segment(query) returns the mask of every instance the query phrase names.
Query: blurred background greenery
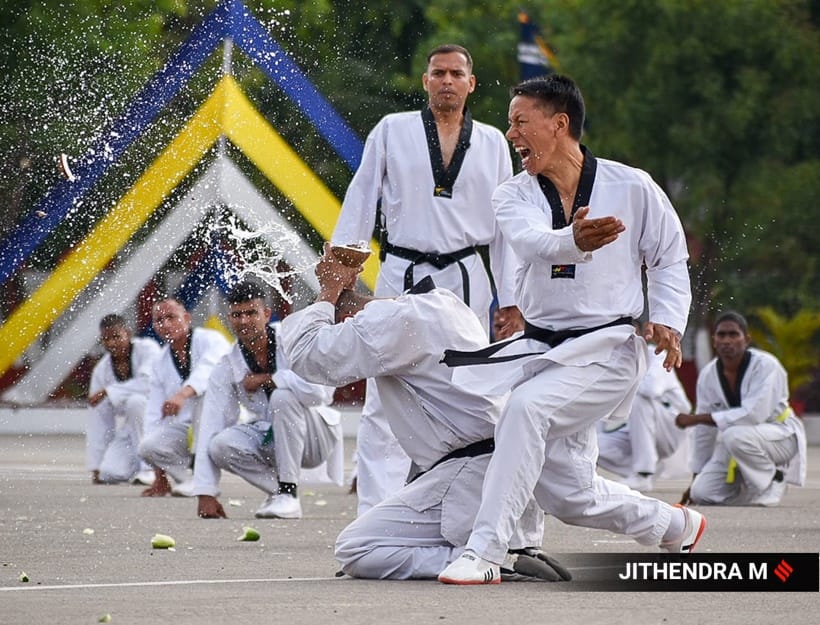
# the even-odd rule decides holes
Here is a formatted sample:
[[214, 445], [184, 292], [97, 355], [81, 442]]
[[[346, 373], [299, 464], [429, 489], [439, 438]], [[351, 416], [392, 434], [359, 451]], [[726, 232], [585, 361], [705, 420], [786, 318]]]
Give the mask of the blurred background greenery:
[[[585, 142], [596, 155], [643, 168], [666, 190], [682, 219], [690, 243], [694, 325], [707, 327], [715, 312], [729, 308], [748, 314], [763, 332], [773, 319], [754, 313], [765, 308], [786, 320], [820, 310], [820, 207], [820, 3], [816, 0], [493, 0], [379, 0], [245, 0], [245, 4], [362, 138], [384, 113], [421, 107], [425, 100], [420, 81], [427, 51], [436, 44], [457, 41], [473, 52], [478, 87], [469, 104], [475, 117], [505, 130], [509, 87], [518, 81], [519, 10], [527, 11], [557, 56], [559, 71], [573, 77], [581, 86], [589, 110]], [[10, 0], [0, 5], [0, 201], [0, 241], [55, 182], [55, 154], [82, 155], [217, 2], [213, 0]], [[221, 55], [215, 54], [133, 149], [117, 165], [28, 262], [29, 267], [48, 269], [110, 206], [206, 97], [220, 76]], [[341, 199], [352, 174], [328, 145], [268, 78], [237, 50], [232, 71], [256, 106]], [[816, 373], [820, 340], [816, 327], [795, 339], [805, 344]], [[253, 180], [272, 197], [277, 194], [258, 174]]]

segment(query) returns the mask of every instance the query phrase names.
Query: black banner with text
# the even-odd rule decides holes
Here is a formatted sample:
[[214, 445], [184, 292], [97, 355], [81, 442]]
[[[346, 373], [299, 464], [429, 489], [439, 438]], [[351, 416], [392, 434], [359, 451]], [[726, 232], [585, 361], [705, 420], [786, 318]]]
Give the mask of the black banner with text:
[[573, 580], [560, 589], [570, 591], [691, 592], [820, 592], [820, 553], [701, 553], [688, 555], [640, 553], [570, 553], [572, 554], [552, 554], [573, 573]]

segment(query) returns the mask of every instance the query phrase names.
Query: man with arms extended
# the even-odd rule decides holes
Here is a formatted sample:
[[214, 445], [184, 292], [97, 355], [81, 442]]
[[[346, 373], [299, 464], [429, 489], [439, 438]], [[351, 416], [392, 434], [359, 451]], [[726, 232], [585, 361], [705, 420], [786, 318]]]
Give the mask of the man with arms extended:
[[[521, 359], [466, 369], [479, 369], [498, 386], [504, 381], [512, 391], [495, 431], [496, 449], [485, 476], [481, 505], [465, 552], [439, 575], [440, 582], [459, 584], [492, 583], [505, 556], [513, 527], [533, 495], [545, 511], [565, 522], [625, 534], [646, 545], [659, 545], [667, 551], [692, 551], [706, 525], [701, 514], [653, 499], [596, 474], [596, 422], [604, 418], [626, 418], [648, 358], [647, 339], [656, 342], [656, 354], [666, 350], [665, 368], [680, 366], [680, 337], [684, 329], [691, 299], [684, 232], [667, 197], [645, 172], [595, 157], [580, 141], [584, 120], [584, 103], [579, 89], [569, 77], [553, 75], [526, 81], [513, 88], [507, 136], [522, 159], [525, 171], [499, 186], [492, 197], [498, 224], [522, 263], [516, 274], [517, 303], [526, 321], [525, 337], [500, 350], [524, 352]], [[641, 336], [635, 333], [633, 322], [643, 311], [642, 269], [645, 265], [648, 288], [649, 318]], [[469, 355], [447, 354], [449, 364], [470, 363]]]
[[[107, 314], [100, 322], [100, 341], [107, 351], [93, 369], [88, 396], [90, 411], [86, 434], [88, 468], [92, 473], [92, 482], [97, 483], [127, 482], [139, 475], [142, 461], [137, 453], [141, 436], [143, 416], [147, 401], [152, 365], [160, 351], [160, 346], [153, 339], [133, 337], [123, 317], [117, 314]], [[150, 484], [154, 476], [150, 473]]]
[[190, 314], [177, 299], [169, 296], [157, 300], [152, 307], [153, 328], [165, 343], [154, 365], [151, 378], [148, 403], [145, 414], [140, 454], [155, 469], [155, 480], [151, 487], [142, 492], [142, 496], [163, 496], [173, 492], [167, 474], [175, 480], [174, 495], [192, 496], [189, 468], [192, 460], [189, 437], [194, 431], [201, 406], [201, 399], [206, 390], [211, 371], [218, 361], [230, 348], [230, 343], [217, 331], [205, 328], [192, 328]]
[[694, 427], [692, 465], [695, 476], [682, 501], [700, 504], [777, 506], [785, 492], [787, 482], [802, 486], [805, 480], [806, 441], [804, 426], [789, 406], [788, 384], [786, 371], [776, 357], [764, 351], [749, 347], [750, 340], [746, 319], [736, 312], [726, 312], [718, 316], [714, 326], [713, 341], [716, 357], [701, 370], [698, 377], [696, 414], [677, 414], [676, 422], [680, 428]]
[[[290, 370], [281, 351], [277, 324], [269, 324], [271, 309], [266, 303], [266, 294], [260, 285], [246, 280], [235, 285], [227, 295], [230, 323], [237, 340], [230, 352], [222, 358], [212, 372], [205, 397], [197, 436], [193, 491], [198, 497], [198, 516], [205, 518], [226, 517], [224, 509], [218, 500], [220, 469], [225, 469], [241, 477], [267, 494], [267, 498], [255, 515], [264, 518], [302, 518], [302, 509], [297, 490], [300, 469], [316, 467], [328, 460], [328, 471], [339, 485], [343, 479], [343, 441], [339, 412], [329, 407], [333, 397], [334, 388], [306, 382]], [[240, 407], [244, 407], [250, 417], [247, 422], [239, 423]]]
[[[337, 262], [328, 248], [316, 271], [321, 287], [316, 303], [284, 319], [282, 336], [285, 351], [295, 371], [311, 381], [339, 385], [370, 376], [377, 385], [393, 432], [420, 473], [407, 485], [358, 517], [337, 539], [336, 554], [344, 572], [355, 577], [385, 579], [433, 579], [443, 567], [460, 554], [479, 503], [484, 472], [493, 447], [493, 428], [501, 409], [502, 399], [460, 389], [451, 385], [451, 371], [439, 363], [442, 344], [453, 344], [468, 349], [487, 345], [486, 331], [471, 310], [452, 291], [434, 288], [432, 278], [426, 278], [409, 293], [393, 298], [369, 298], [343, 288], [355, 282], [356, 271]], [[543, 512], [530, 502], [510, 545], [518, 551], [504, 554], [503, 570], [512, 577], [558, 580], [571, 577], [562, 566], [539, 551], [543, 532]]]
[[[508, 147], [500, 130], [472, 119], [466, 103], [476, 84], [470, 53], [460, 45], [441, 45], [430, 52], [421, 82], [430, 99], [423, 110], [385, 115], [368, 136], [360, 165], [346, 193], [332, 239], [334, 244], [345, 245], [370, 240], [380, 206], [382, 263], [375, 291], [376, 296], [393, 296], [402, 292], [427, 275], [432, 275], [437, 285], [457, 293], [474, 311], [487, 330], [492, 299], [490, 281], [476, 248], [489, 244], [489, 257], [501, 307], [502, 339], [519, 329], [520, 318], [512, 296], [514, 261], [495, 224], [490, 199], [494, 188], [513, 174]], [[357, 441], [358, 496], [360, 513], [398, 489], [406, 478], [409, 462], [389, 431], [374, 385], [369, 383]]]

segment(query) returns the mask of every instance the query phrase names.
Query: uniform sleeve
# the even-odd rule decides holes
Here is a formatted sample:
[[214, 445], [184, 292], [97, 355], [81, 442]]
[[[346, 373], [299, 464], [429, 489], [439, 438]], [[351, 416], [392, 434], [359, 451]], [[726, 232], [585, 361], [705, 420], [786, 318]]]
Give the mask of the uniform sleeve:
[[209, 455], [209, 445], [215, 435], [236, 423], [239, 417], [239, 400], [233, 383], [230, 363], [226, 355], [219, 362], [212, 371], [204, 398], [196, 438], [196, 460], [194, 464], [193, 491], [195, 495], [210, 495], [216, 497], [219, 493], [218, 485], [221, 473]]
[[541, 208], [520, 196], [518, 192], [519, 187], [511, 181], [500, 186], [495, 190], [492, 200], [497, 222], [503, 235], [519, 259], [527, 263], [571, 264], [588, 262], [592, 258], [591, 254], [582, 251], [576, 246], [571, 226], [553, 231], [551, 222], [547, 222], [547, 217]]
[[93, 369], [90, 382], [88, 396], [93, 395], [106, 387], [106, 367], [110, 367], [109, 362], [110, 356], [106, 353], [96, 364]]
[[143, 424], [143, 435], [145, 436], [151, 433], [162, 420], [162, 406], [166, 398], [162, 381], [164, 373], [163, 368], [164, 357], [161, 354], [160, 357], [156, 358], [151, 368], [151, 374], [148, 387], [148, 399], [144, 415]]
[[640, 250], [646, 266], [649, 318], [651, 322], [668, 326], [684, 334], [691, 301], [690, 281], [687, 264], [688, 254], [684, 231], [677, 215], [666, 195], [648, 176], [645, 191], [647, 205], [646, 218], [640, 241]]
[[[334, 324], [334, 306], [326, 302], [319, 302], [290, 315], [282, 323], [283, 350], [291, 365], [291, 369], [308, 381], [333, 386], [342, 386], [364, 378], [387, 375], [397, 363], [388, 361], [387, 357], [379, 346], [387, 339], [390, 323], [395, 327], [402, 325], [398, 320], [385, 318], [374, 319], [373, 315], [362, 315], [377, 302], [370, 303], [364, 311], [342, 323]], [[381, 337], [376, 339], [369, 328], [375, 324], [380, 326]], [[402, 350], [395, 349], [395, 358], [402, 358]]]
[[209, 377], [213, 369], [222, 357], [227, 354], [231, 346], [222, 335], [215, 331], [199, 329], [191, 340], [195, 340], [196, 357], [192, 346], [192, 366], [190, 374], [183, 384], [189, 386], [195, 390], [197, 395], [201, 395], [206, 391]]
[[273, 380], [277, 388], [285, 389], [293, 392], [299, 402], [306, 406], [312, 406], [331, 405], [335, 387], [322, 384], [311, 383], [298, 375], [292, 370], [282, 347], [280, 327], [276, 353], [276, 371], [273, 376]]
[[131, 378], [122, 382], [116, 381], [106, 386], [106, 393], [113, 406], [118, 409], [124, 405], [128, 398], [134, 395], [148, 395], [149, 389], [152, 364], [160, 352], [160, 346], [152, 340], [147, 339], [134, 344], [132, 360], [133, 374]]
[[710, 413], [719, 430], [723, 430], [736, 425], [756, 425], [771, 421], [777, 417], [787, 406], [788, 394], [787, 373], [776, 359], [754, 354], [753, 361], [743, 381], [740, 406]]
[[[718, 428], [708, 425], [697, 425], [691, 428], [690, 465], [691, 473], [700, 473], [704, 466], [709, 460], [714, 452], [718, 432]], [[698, 379], [696, 390], [697, 403], [695, 413], [700, 414], [709, 413], [712, 400], [709, 376], [714, 375], [714, 369], [712, 365], [708, 365], [701, 372]]]
[[371, 132], [366, 140], [360, 164], [345, 194], [340, 213], [332, 237], [332, 243], [340, 245], [344, 245], [361, 241], [369, 241], [372, 236], [375, 224], [376, 207], [381, 196], [381, 185], [386, 172], [386, 125], [383, 119]]

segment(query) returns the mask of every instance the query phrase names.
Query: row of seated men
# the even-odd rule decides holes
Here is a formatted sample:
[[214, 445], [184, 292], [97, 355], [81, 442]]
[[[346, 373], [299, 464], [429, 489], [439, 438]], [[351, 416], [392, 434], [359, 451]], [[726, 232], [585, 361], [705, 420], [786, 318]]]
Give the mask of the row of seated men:
[[[172, 297], [154, 303], [152, 324], [165, 345], [132, 337], [122, 318], [110, 315], [101, 322], [101, 338], [107, 353], [95, 369], [89, 394], [93, 414], [88, 436], [89, 467], [95, 480], [106, 482], [133, 480], [144, 462], [153, 469], [153, 482], [142, 494], [198, 496], [198, 516], [212, 519], [226, 516], [218, 498], [220, 469], [236, 473], [267, 495], [256, 513], [258, 517], [301, 518], [298, 494], [299, 470], [325, 464], [336, 482], [342, 481], [342, 436], [338, 412], [329, 407], [334, 386], [311, 383], [291, 371], [283, 353], [278, 324], [269, 324], [270, 312], [263, 289], [252, 283], [241, 283], [228, 294], [229, 322], [238, 341], [232, 346], [216, 331], [191, 327], [190, 314]], [[741, 398], [763, 392], [767, 397], [784, 393], [785, 372], [773, 356], [750, 348], [744, 318], [730, 315], [717, 320], [713, 340], [718, 357], [702, 371], [698, 385], [699, 407], [694, 415], [676, 377], [665, 372], [659, 360], [648, 369], [627, 424], [600, 427], [598, 465], [619, 475], [636, 491], [651, 490], [660, 462], [672, 455], [685, 438], [685, 428], [697, 426], [691, 465], [697, 476], [684, 496], [685, 503], [776, 505], [784, 494], [786, 482], [801, 483], [806, 441], [799, 421], [786, 406], [778, 423], [755, 423], [748, 410], [739, 408]], [[390, 519], [405, 518], [435, 493], [429, 484], [446, 464], [437, 464], [398, 498], [365, 514], [342, 533], [337, 543], [337, 556], [347, 573], [365, 577], [431, 577], [451, 560], [461, 540], [447, 531], [469, 532], [469, 522], [450, 524], [442, 513], [439, 525], [440, 554], [422, 568], [402, 551], [429, 548], [429, 541], [410, 536], [400, 546], [394, 543], [404, 530], [390, 526], [391, 545], [378, 543]], [[537, 508], [524, 514], [508, 571], [515, 575], [536, 569], [541, 579], [568, 579], [566, 570], [539, 550], [543, 521]], [[318, 364], [323, 369], [308, 377], [343, 383], [362, 377], [344, 367], [355, 360], [350, 353], [348, 359]], [[310, 313], [292, 324], [292, 350], [301, 361], [298, 326], [311, 327]], [[352, 315], [362, 312], [365, 303], [353, 301]], [[401, 515], [391, 514], [390, 505], [402, 507]], [[241, 406], [251, 417], [239, 420]], [[549, 511], [562, 521], [560, 511]]]
[[278, 323], [270, 324], [271, 311], [265, 303], [265, 293], [260, 286], [246, 281], [232, 290], [228, 297], [230, 326], [238, 340], [232, 346], [219, 331], [191, 325], [191, 315], [175, 298], [167, 297], [153, 303], [152, 324], [163, 345], [150, 338], [133, 337], [122, 316], [109, 314], [100, 322], [100, 340], [106, 352], [93, 370], [89, 391], [90, 414], [87, 429], [87, 463], [94, 482], [107, 483], [134, 481], [148, 485], [143, 496], [198, 496], [201, 517], [225, 516], [218, 499], [220, 472], [223, 468], [242, 477], [267, 494], [256, 516], [298, 518], [302, 513], [297, 488], [301, 468], [326, 467], [330, 479], [341, 484], [343, 477], [343, 445], [339, 412], [331, 407], [334, 388], [307, 382], [289, 370], [277, 341]]

